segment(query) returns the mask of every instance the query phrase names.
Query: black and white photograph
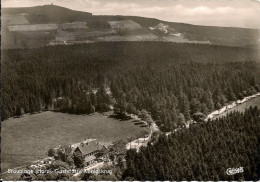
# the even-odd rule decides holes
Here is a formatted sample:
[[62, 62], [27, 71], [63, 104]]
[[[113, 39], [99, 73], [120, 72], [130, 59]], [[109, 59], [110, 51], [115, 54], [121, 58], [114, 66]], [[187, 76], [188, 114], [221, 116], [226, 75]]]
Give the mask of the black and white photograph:
[[260, 181], [260, 0], [1, 0], [1, 110], [1, 151], [1, 181]]

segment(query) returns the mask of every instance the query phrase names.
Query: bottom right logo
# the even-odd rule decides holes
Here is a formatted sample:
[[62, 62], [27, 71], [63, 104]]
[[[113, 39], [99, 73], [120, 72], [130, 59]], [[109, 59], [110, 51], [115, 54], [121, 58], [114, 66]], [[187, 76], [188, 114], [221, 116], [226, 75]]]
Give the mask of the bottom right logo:
[[228, 168], [226, 171], [227, 175], [233, 175], [239, 173], [243, 173], [244, 171], [243, 167], [238, 167], [240, 168]]

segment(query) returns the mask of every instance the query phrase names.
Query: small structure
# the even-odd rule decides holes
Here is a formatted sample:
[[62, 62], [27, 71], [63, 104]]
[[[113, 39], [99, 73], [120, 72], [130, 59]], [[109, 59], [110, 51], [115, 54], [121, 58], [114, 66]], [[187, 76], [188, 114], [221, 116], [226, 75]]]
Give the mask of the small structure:
[[101, 150], [106, 148], [105, 145], [104, 145], [93, 140], [91, 141], [87, 141], [87, 140], [85, 141], [80, 143], [73, 152], [79, 152], [83, 155], [84, 159], [84, 165], [87, 166], [88, 166], [94, 163], [96, 159], [95, 153], [96, 154]]

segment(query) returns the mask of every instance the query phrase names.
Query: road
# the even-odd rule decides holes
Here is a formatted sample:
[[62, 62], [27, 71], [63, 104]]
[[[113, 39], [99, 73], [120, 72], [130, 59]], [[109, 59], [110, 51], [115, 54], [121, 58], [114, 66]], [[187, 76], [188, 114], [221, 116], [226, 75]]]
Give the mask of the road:
[[226, 111], [218, 115], [213, 118], [214, 119], [224, 116], [225, 116], [229, 113], [233, 111], [239, 111], [241, 112], [245, 110], [245, 109], [251, 107], [249, 106], [255, 107], [253, 106], [258, 106], [259, 109], [260, 107], [260, 96], [253, 98], [249, 100], [234, 107], [226, 110]]
[[205, 120], [211, 119], [215, 119], [226, 115], [228, 113], [235, 110], [240, 111], [244, 111], [247, 107], [248, 106], [253, 106], [260, 105], [260, 92], [251, 96], [246, 97], [242, 100], [238, 100], [232, 103], [212, 112], [207, 116]]
[[[205, 121], [207, 121], [210, 119], [215, 119], [224, 116], [229, 113], [233, 111], [244, 111], [247, 107], [252, 106], [260, 106], [260, 92], [251, 96], [246, 97], [242, 100], [238, 100], [232, 103], [212, 112], [206, 117]], [[183, 128], [178, 128], [171, 132], [167, 132], [166, 135], [167, 136], [177, 131], [182, 129]], [[185, 125], [186, 128], [190, 128], [188, 127], [194, 122], [190, 120], [190, 121], [186, 122], [189, 123]]]
[[[159, 128], [154, 121], [153, 121], [150, 126], [149, 129], [150, 127], [150, 132], [148, 136], [144, 138], [139, 138], [130, 142], [126, 144], [126, 148], [127, 150], [132, 149], [137, 149], [135, 150], [139, 151], [140, 147], [145, 146], [147, 146], [148, 143], [151, 139], [151, 135], [152, 137], [153, 132], [159, 131]], [[132, 117], [133, 119], [142, 121], [146, 123], [148, 125], [145, 121], [141, 120], [137, 115], [129, 114], [131, 115], [127, 114], [128, 115]]]

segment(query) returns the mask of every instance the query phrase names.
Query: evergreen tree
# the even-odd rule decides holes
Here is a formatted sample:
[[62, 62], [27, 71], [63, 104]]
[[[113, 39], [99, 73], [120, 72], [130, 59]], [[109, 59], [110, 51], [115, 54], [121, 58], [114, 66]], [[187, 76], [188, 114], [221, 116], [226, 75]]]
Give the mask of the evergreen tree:
[[181, 94], [179, 98], [179, 102], [180, 112], [183, 113], [187, 121], [188, 120], [190, 119], [190, 106], [187, 96], [185, 94]]

